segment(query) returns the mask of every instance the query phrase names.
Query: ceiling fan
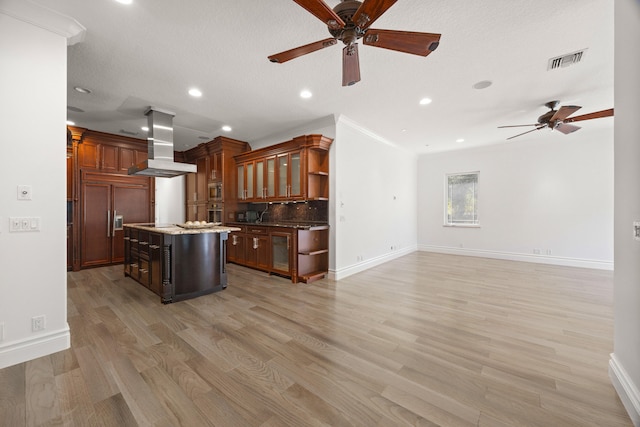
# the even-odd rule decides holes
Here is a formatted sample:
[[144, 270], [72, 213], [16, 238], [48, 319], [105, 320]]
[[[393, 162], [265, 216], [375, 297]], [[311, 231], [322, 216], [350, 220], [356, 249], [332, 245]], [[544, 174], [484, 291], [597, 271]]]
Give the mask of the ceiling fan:
[[363, 44], [423, 56], [427, 56], [438, 47], [441, 34], [402, 31], [373, 29], [369, 26], [391, 7], [398, 0], [342, 0], [337, 6], [332, 9], [322, 0], [293, 0], [326, 24], [332, 37], [269, 56], [270, 61], [276, 63], [282, 63], [298, 57], [336, 44], [341, 40], [345, 45], [343, 52], [343, 86], [350, 86], [360, 81], [360, 71], [357, 40], [363, 38]]
[[550, 111], [542, 115], [538, 119], [538, 123], [534, 124], [501, 126], [497, 128], [507, 128], [516, 127], [535, 126], [535, 128], [526, 132], [507, 138], [508, 140], [545, 128], [549, 128], [552, 130], [557, 130], [565, 135], [576, 131], [581, 127], [569, 124], [573, 122], [598, 118], [614, 116], [614, 108], [572, 117], [568, 117], [583, 107], [577, 106], [563, 106], [556, 110], [557, 106], [559, 105], [559, 101], [551, 101], [544, 104]]

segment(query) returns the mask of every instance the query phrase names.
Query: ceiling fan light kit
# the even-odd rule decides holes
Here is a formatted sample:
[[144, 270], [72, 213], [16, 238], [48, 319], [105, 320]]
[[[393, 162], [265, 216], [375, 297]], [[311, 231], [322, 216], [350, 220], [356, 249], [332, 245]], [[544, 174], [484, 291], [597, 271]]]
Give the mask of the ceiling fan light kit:
[[517, 125], [499, 126], [498, 128], [522, 127], [535, 126], [534, 129], [506, 138], [508, 140], [542, 129], [547, 128], [551, 130], [557, 130], [564, 134], [570, 134], [582, 128], [568, 123], [572, 122], [613, 116], [614, 112], [613, 108], [579, 116], [568, 117], [583, 107], [577, 106], [563, 106], [556, 110], [560, 102], [556, 101], [550, 101], [544, 104], [550, 110], [538, 118], [538, 123], [533, 124]]
[[427, 56], [439, 46], [440, 34], [403, 31], [371, 29], [371, 25], [398, 0], [342, 0], [333, 10], [322, 0], [293, 0], [298, 4], [326, 24], [332, 37], [269, 56], [270, 61], [276, 63], [282, 63], [333, 45], [340, 41], [344, 42], [343, 55], [343, 86], [350, 86], [361, 80], [360, 71], [357, 40], [363, 39], [363, 44], [376, 47], [422, 56]]

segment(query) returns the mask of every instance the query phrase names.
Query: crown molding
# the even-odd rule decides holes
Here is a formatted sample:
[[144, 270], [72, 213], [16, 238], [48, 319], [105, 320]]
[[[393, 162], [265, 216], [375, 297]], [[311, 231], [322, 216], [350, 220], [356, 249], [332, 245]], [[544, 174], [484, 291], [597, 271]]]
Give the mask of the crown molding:
[[83, 41], [86, 33], [86, 28], [74, 19], [56, 11], [37, 4], [30, 0], [2, 0], [0, 3], [0, 13], [7, 15], [22, 21], [52, 32], [66, 38], [68, 47]]

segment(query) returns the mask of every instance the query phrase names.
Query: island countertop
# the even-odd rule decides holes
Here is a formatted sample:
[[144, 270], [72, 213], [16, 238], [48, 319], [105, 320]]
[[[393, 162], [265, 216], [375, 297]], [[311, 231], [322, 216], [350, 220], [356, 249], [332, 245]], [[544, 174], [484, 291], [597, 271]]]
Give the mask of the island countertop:
[[173, 235], [186, 234], [195, 234], [218, 233], [226, 233], [236, 231], [240, 231], [241, 229], [237, 227], [221, 226], [216, 226], [201, 228], [185, 228], [175, 224], [164, 224], [144, 223], [137, 224], [125, 224], [125, 227], [128, 227], [146, 231], [154, 232]]

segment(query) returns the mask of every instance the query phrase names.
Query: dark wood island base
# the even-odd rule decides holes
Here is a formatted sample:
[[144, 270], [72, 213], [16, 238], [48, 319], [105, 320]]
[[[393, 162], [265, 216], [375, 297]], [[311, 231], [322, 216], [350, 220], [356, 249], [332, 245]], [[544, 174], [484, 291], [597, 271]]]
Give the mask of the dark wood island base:
[[222, 290], [227, 287], [226, 256], [226, 242], [229, 232], [240, 229], [232, 227], [214, 227], [194, 229], [186, 229], [175, 225], [157, 226], [150, 224], [130, 224], [124, 226], [124, 240], [125, 246], [124, 275], [132, 278], [161, 297], [161, 302], [165, 304], [193, 298]]

